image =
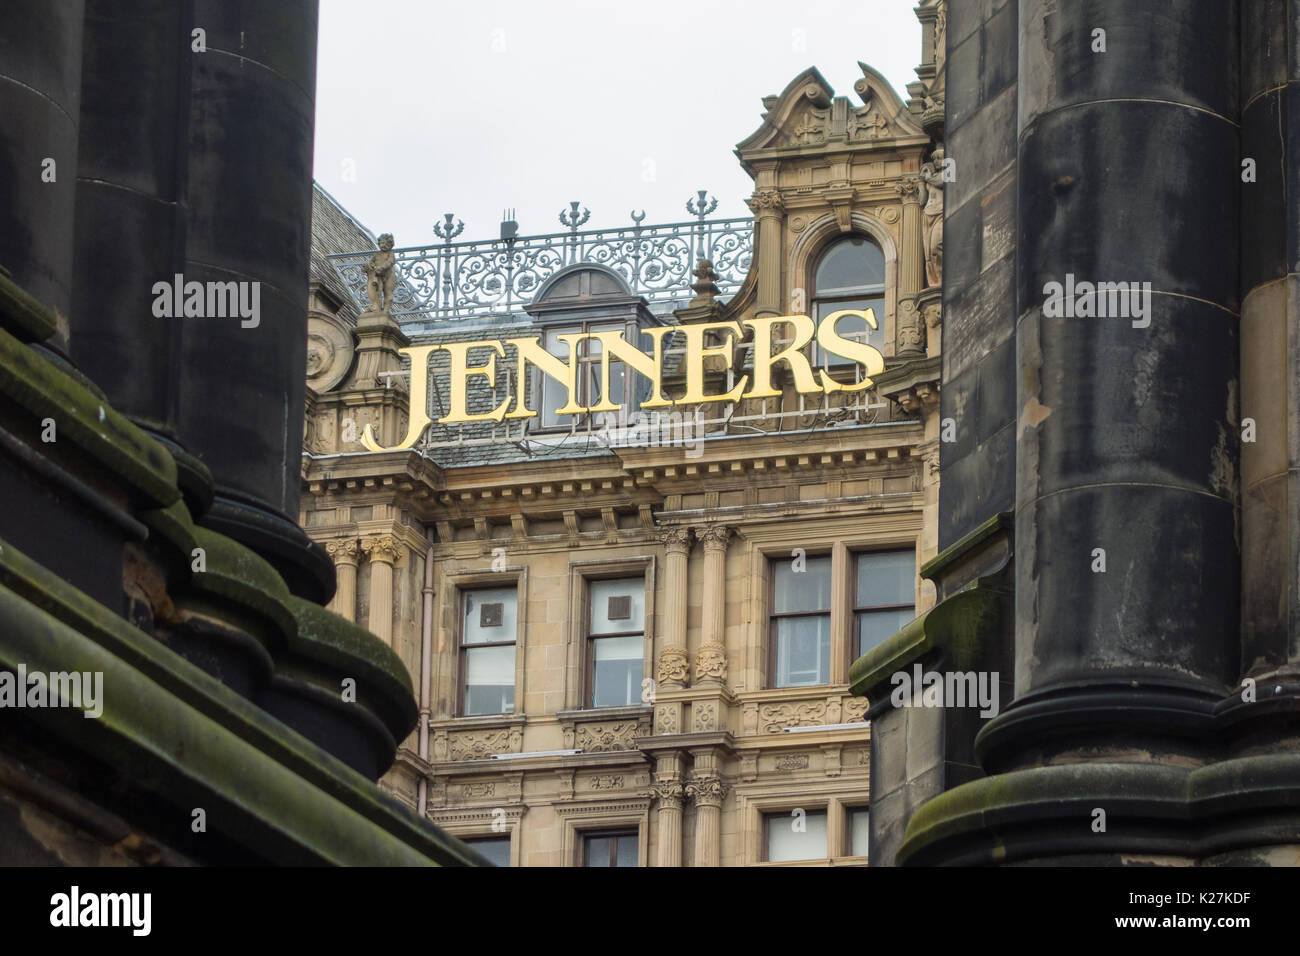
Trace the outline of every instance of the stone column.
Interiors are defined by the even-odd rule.
[[[658,839],[656,867],[680,867],[682,863],[682,822],[684,791],[682,780],[683,757],[680,752],[671,751],[661,754],[658,758],[655,781],[650,790],[651,799],[658,801]]]
[[[1201,721],[1236,675],[1239,570],[1236,517],[1237,249],[1235,224],[1241,183],[1236,115],[1238,49],[1233,5],[1181,4],[1176,34],[1158,7],[1118,4],[1108,53],[1094,53],[1076,40],[1097,28],[1093,7],[1027,0],[1021,3],[1018,185],[1017,408],[1015,687],[1018,701],[985,729],[989,752],[1028,746],[1039,728],[1053,727],[1062,750],[1128,754],[1135,737],[1101,729],[1096,708],[1130,707],[1129,734],[1169,736],[1165,760],[1175,760],[1179,723]],[[1133,300],[1146,318],[1086,312],[1088,282],[1149,283]],[[1178,163],[1147,166],[1139,177],[1091,151],[1101,141],[1167,151]],[[1122,23],[1125,30],[1164,35],[1169,43],[1153,61],[1115,40]],[[1069,312],[1049,306],[1049,296],[1071,300]]]
[[[329,606],[331,610],[350,621],[355,621],[356,613],[356,577],[359,560],[360,549],[356,539],[346,539],[327,542],[327,548],[335,567],[337,586],[336,593]]]
[[[385,535],[362,540],[362,547],[371,562],[368,629],[391,647],[392,641],[393,589],[393,573],[400,546],[392,536]]]
[[[4,191],[0,206],[0,263],[19,286],[57,315],[68,315],[74,247],[74,209],[78,160],[79,102],[83,66],[82,47],[84,14],[82,1],[53,4],[39,0],[13,0],[4,5],[5,41],[0,67],[0,111],[6,119],[0,130],[0,170],[4,170]],[[50,343],[57,348],[66,347],[66,327]]]
[[[725,558],[730,529],[722,526],[708,526],[696,529],[696,537],[703,542],[705,555],[702,606],[702,639],[695,666],[695,683],[726,684],[728,667],[725,640]]]
[[[323,605],[336,587],[328,554],[298,528],[306,368],[317,9],[316,0],[289,0],[274,4],[231,4],[218,0],[193,0],[193,24],[205,30],[205,52],[191,55],[187,157],[188,199],[183,276],[186,282],[234,283],[247,315],[184,319],[177,432],[184,447],[211,467],[215,500],[201,523],[252,548],[273,565],[293,593]]]
[[[783,219],[784,208],[779,193],[774,189],[760,189],[746,202],[757,218],[757,250],[759,274],[756,307],[757,317],[783,314],[781,298]]]
[[[702,750],[692,751],[694,766],[692,777],[684,790],[696,805],[694,856],[693,864],[698,867],[715,867],[720,865],[721,837],[720,823],[722,803],[728,788],[717,772],[717,755],[713,747]]]
[[[686,641],[688,582],[687,570],[691,530],[677,525],[659,528],[659,538],[666,548],[665,596],[656,679],[658,685],[681,688],[688,682]]]
[[[180,391],[179,355],[185,327],[209,320],[179,315],[160,317],[153,309],[155,282],[173,288],[175,275],[184,273],[187,209],[187,143],[192,57],[205,55],[192,52],[192,3],[159,4],[90,0],[86,5],[77,198],[77,228],[69,352],[79,367],[103,389],[114,406],[175,449]],[[186,456],[178,454],[182,485],[196,518],[208,502],[210,487],[195,495],[195,484],[206,484],[202,469]],[[112,52],[130,48],[135,55],[123,57]],[[175,122],[159,123],[161,116],[175,117]]]
[[[1258,730],[1223,718],[1241,697],[1234,683],[1239,660],[1238,382],[1239,214],[1243,196],[1256,186],[1243,182],[1239,60],[1280,42],[1261,38],[1241,43],[1238,4],[1064,4],[1049,0],[1004,4],[1003,28],[1018,31],[1018,96],[1001,121],[1016,123],[1015,204],[1001,203],[1016,224],[1014,353],[1003,367],[1015,370],[1014,699],[968,738],[986,776],[921,803],[896,859],[900,863],[987,862],[1196,863],[1207,848],[1238,841],[1258,863],[1268,843],[1295,843],[1296,765],[1276,753],[1214,766],[1224,740],[1239,736],[1265,752]],[[950,464],[945,444],[940,509],[950,515],[989,507],[993,461]],[[969,74],[954,76],[954,113],[968,114]],[[1113,143],[1130,156],[1159,155],[1168,160],[1132,167],[1113,159]],[[978,196],[966,182],[946,198],[955,212]],[[951,625],[939,639],[969,647],[971,633]],[[944,394],[959,390],[958,410],[974,386],[945,379]],[[979,595],[978,587],[943,600],[954,610]],[[979,371],[980,383],[1007,382],[988,364]],[[1007,324],[998,305],[989,310],[989,328]],[[965,346],[949,340],[949,364],[955,367]],[[1156,46],[1127,43],[1129,36],[1159,36]],[[975,139],[995,139],[1000,130],[976,128]],[[967,414],[956,428],[983,428]],[[1001,636],[980,625],[981,640]],[[1272,387],[1268,402],[1287,401]]]
[[[918,356],[924,354],[924,323],[917,304],[917,296],[924,283],[924,249],[920,181],[913,177],[896,184],[895,189],[901,197],[903,206],[902,237],[898,266],[898,300],[896,336],[896,353],[901,356]]]

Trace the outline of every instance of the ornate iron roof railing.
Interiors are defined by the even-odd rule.
[[[530,303],[546,279],[566,266],[590,261],[618,272],[636,293],[662,309],[691,298],[692,271],[701,257],[712,261],[720,294],[730,297],[747,275],[752,257],[753,223],[750,218],[708,220],[707,216],[716,206],[716,199],[708,203],[702,190],[699,201],[686,204],[697,221],[643,226],[644,213],[632,213],[632,227],[579,231],[590,213],[575,202],[560,217],[568,232],[514,238],[514,222],[502,222],[502,240],[451,242],[464,228],[450,213],[434,229],[442,244],[394,249],[399,280],[393,295],[392,313],[397,317],[452,320],[520,311]],[[366,278],[363,269],[375,250],[327,256],[360,309],[366,309]]]

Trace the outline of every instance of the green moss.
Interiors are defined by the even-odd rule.
[[[183,561],[187,567],[191,566],[193,551],[197,546],[195,535],[196,528],[189,511],[183,500],[178,499],[166,508],[147,511],[137,516],[149,528],[152,535],[168,544],[175,553],[176,558]]]
[[[0,268],[0,323],[27,341],[41,342],[54,335],[57,329],[56,317],[52,311],[25,291],[11,279],[7,270]]]
[[[297,628],[290,602],[290,593],[283,580],[270,564],[254,552],[230,538],[201,526],[194,526],[193,533],[196,546],[203,549],[205,570],[194,572],[191,580],[196,591],[244,605],[272,621],[286,638],[291,638]]]
[[[922,565],[919,575],[924,579],[933,580],[948,566],[976,548],[980,544],[1001,530],[1013,528],[1013,512],[1001,512],[990,519]]]
[[[397,740],[403,739],[414,726],[418,716],[413,687],[405,665],[394,651],[367,630],[305,599],[290,597],[290,603],[297,623],[296,634],[288,643],[291,656],[307,663],[306,668],[298,667],[294,660],[276,661],[276,674],[293,674],[334,694],[338,694],[340,678],[353,677],[362,690],[357,700],[387,716],[385,722]],[[371,694],[379,694],[380,701],[367,701]]]
[[[31,414],[36,428],[45,417],[55,421],[57,444],[66,442],[120,479],[135,492],[134,497],[153,507],[165,507],[180,498],[175,463],[166,449],[105,402],[9,333],[0,328],[0,393]]]
[[[1114,813],[1141,802],[1143,815],[1178,819],[1187,815],[1186,798],[1192,773],[1187,769],[1150,764],[1083,763],[1035,768],[981,778],[946,791],[925,802],[910,817],[896,862],[900,865],[937,842],[984,831],[991,849],[997,842],[996,832],[1007,826],[1051,819],[1076,819],[1083,833],[1091,826],[1093,808],[1103,807]]]
[[[850,669],[850,692],[856,696],[870,696],[875,689],[889,681],[891,675],[910,666],[932,650],[941,649],[948,651],[955,667],[962,669],[984,663],[985,651],[996,637],[1000,610],[1000,592],[991,579],[978,579],[910,622],[896,634],[854,661]]]
[[[102,719],[59,722],[53,710],[48,729],[61,746],[128,760],[166,778],[198,787],[209,807],[229,807],[223,820],[254,820],[262,833],[288,837],[324,862],[358,865],[476,864],[475,854],[383,796],[376,785],[7,543],[0,540],[0,617],[9,625],[0,629],[0,661],[46,671],[103,671],[106,707]],[[223,835],[257,852],[256,835],[227,833]]]

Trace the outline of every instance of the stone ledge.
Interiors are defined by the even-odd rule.
[[[204,859],[204,847],[186,844],[190,809],[201,799],[210,814],[223,812],[223,833],[248,861],[383,865],[476,864],[479,859],[395,803],[345,764],[6,544],[0,548],[0,613],[10,625],[0,631],[0,661],[11,668],[21,662],[34,670],[103,672],[105,689],[104,713],[98,721],[59,708],[27,712],[54,741],[56,752],[97,754],[116,774],[125,799],[178,800],[176,832],[168,834],[178,849]]]

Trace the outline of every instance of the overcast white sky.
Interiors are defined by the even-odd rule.
[[[752,183],[734,156],[734,146],[759,126],[762,96],[779,93],[804,67],[816,66],[837,93],[860,105],[852,86],[860,76],[859,59],[880,70],[903,99],[920,58],[920,27],[907,0],[474,0],[321,0],[314,169],[317,180],[372,231],[394,233],[398,247],[438,242],[431,228],[449,211],[466,224],[459,240],[497,238],[502,209],[514,207],[522,235],[563,231],[557,215],[575,198],[592,213],[584,229],[629,225],[631,209],[646,210],[646,224],[689,220],[684,203],[703,187],[720,200],[715,216],[745,216]]]

